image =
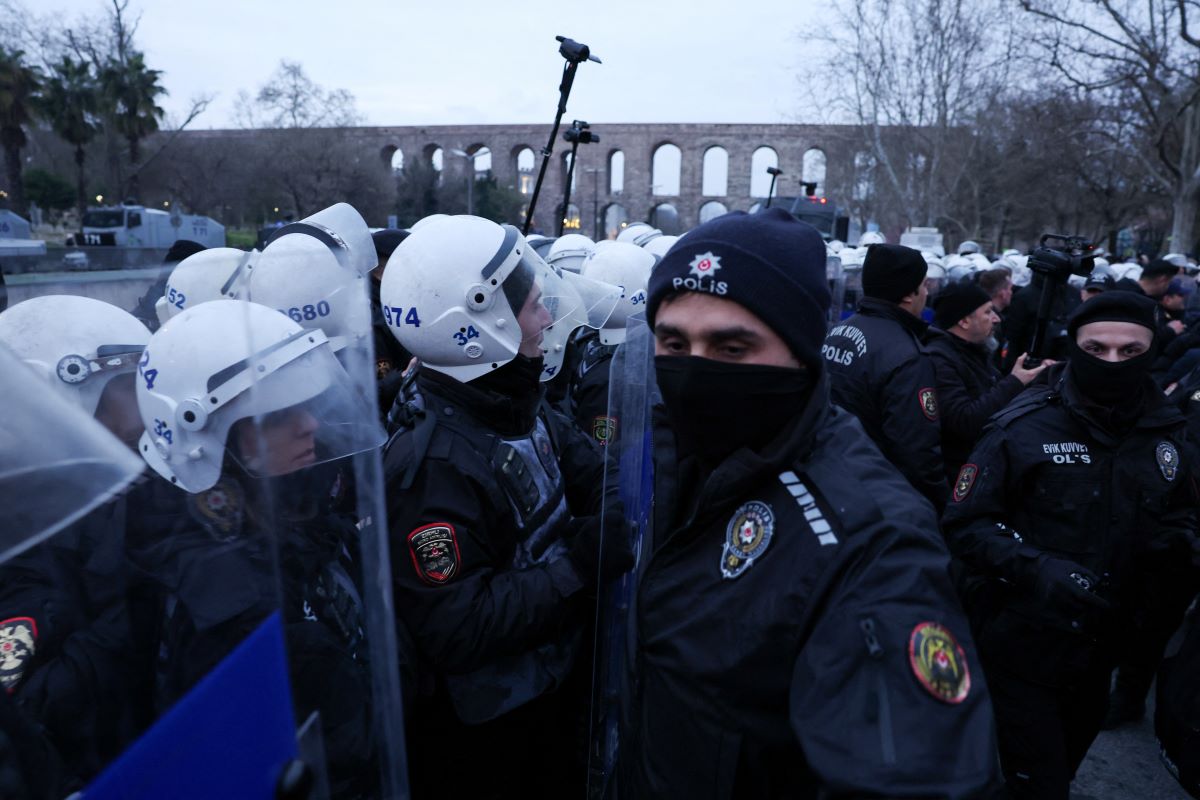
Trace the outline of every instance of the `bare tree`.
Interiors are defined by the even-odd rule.
[[[1143,145],[1138,151],[1140,169],[1171,199],[1173,214],[1171,248],[1190,249],[1194,246],[1196,217],[1200,202],[1200,45],[1189,25],[1189,12],[1193,22],[1199,6],[1192,0],[1020,0],[1020,6],[1041,23],[1045,33],[1038,38],[1044,59],[1071,87],[1106,98],[1109,106],[1128,109]]]

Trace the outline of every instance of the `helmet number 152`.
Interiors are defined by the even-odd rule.
[[[381,306],[386,325],[400,327],[403,323],[415,327],[420,327],[420,321],[416,307],[410,308],[405,315],[403,307],[385,306]]]

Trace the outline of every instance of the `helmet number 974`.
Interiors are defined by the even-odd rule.
[[[406,315],[403,307],[395,307],[384,305],[381,308],[387,325],[399,327],[404,324],[419,328],[421,324],[416,307],[409,308]]]
[[[480,334],[473,326],[469,326],[453,333],[453,337],[460,347],[465,346],[470,339],[479,338]]]

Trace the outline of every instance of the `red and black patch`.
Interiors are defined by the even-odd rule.
[[[911,668],[919,683],[936,699],[949,704],[960,704],[968,696],[971,684],[969,669],[964,651],[950,631],[942,625],[932,622],[922,622],[915,626],[910,636],[908,652]]]
[[[592,429],[592,434],[594,439],[602,446],[607,445],[615,436],[617,428],[617,420],[609,416],[597,416],[593,418]]]
[[[965,464],[960,470],[955,482],[952,497],[955,502],[961,502],[967,498],[975,482],[978,475],[978,467],[974,464]]]
[[[932,421],[937,421],[939,417],[939,411],[935,389],[926,387],[919,390],[918,394],[918,398],[921,409],[926,418]]]
[[[421,580],[431,585],[441,585],[447,583],[456,576],[461,560],[460,553],[454,528],[449,523],[439,522],[420,527],[411,532],[407,538],[414,568]]]
[[[14,691],[22,677],[25,668],[36,652],[36,643],[38,635],[35,619],[28,617],[15,617],[0,621],[0,686],[10,693]]]

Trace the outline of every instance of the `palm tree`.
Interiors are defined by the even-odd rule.
[[[146,68],[143,53],[134,52],[126,60],[110,62],[101,72],[101,82],[113,108],[115,128],[127,141],[131,172],[127,185],[127,194],[137,198],[139,189],[140,145],[142,140],[157,130],[165,111],[155,103],[157,97],[166,93],[165,88],[158,82],[162,71]]]
[[[23,185],[21,151],[28,142],[24,129],[32,120],[35,102],[41,85],[41,76],[38,70],[25,62],[23,51],[0,48],[0,146],[3,150],[10,195],[10,206],[17,214],[25,215],[27,211]]]
[[[86,210],[87,200],[84,170],[86,147],[98,132],[96,118],[100,104],[100,89],[98,81],[86,62],[64,57],[62,61],[54,66],[46,82],[40,104],[42,116],[49,121],[57,135],[74,148],[75,161],[77,168],[77,208],[81,218]]]

